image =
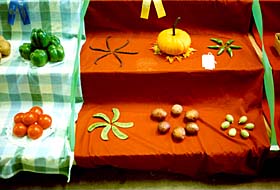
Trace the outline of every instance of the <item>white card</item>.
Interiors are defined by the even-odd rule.
[[[215,56],[210,52],[207,54],[203,54],[202,57],[202,67],[206,69],[211,70],[215,69],[215,63],[216,65]]]

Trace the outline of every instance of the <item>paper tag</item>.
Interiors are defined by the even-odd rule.
[[[207,54],[202,55],[202,67],[206,69],[211,70],[215,69],[215,65],[216,63],[214,55],[210,52]]]

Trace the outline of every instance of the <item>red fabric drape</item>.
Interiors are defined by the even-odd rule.
[[[264,70],[247,36],[250,21],[251,1],[164,1],[167,17],[158,20],[152,8],[149,20],[140,19],[141,1],[91,1],[85,20],[86,24],[87,38],[81,52],[81,75],[84,98],[85,102],[77,120],[76,133],[75,159],[78,165],[85,167],[94,167],[102,165],[110,165],[123,168],[138,169],[161,170],[186,174],[195,177],[223,172],[228,173],[253,175],[257,173],[261,165],[263,158],[269,149],[269,140],[267,136],[262,114],[263,78]],[[183,20],[177,27],[189,31],[192,39],[192,47],[198,51],[181,62],[175,61],[171,64],[162,56],[153,54],[151,48],[159,32],[172,24],[179,12]],[[197,122],[201,129],[197,136],[188,136],[180,143],[174,142],[171,137],[171,131],[167,135],[158,135],[157,130],[157,122],[150,119],[150,113],[154,108],[161,107],[168,111],[167,119],[172,125],[172,129],[176,126],[185,126],[183,114],[179,117],[175,118],[170,115],[171,106],[176,103],[183,105],[185,111],[194,107],[199,111],[201,118]],[[108,141],[101,141],[100,136],[101,128],[96,129],[91,133],[87,133],[87,127],[92,123],[100,120],[91,116],[99,112],[105,113],[112,119],[112,107],[120,108],[121,116],[119,121],[125,122],[134,121],[134,128],[120,129],[130,137],[126,140],[119,140],[110,132]],[[236,137],[228,137],[227,132],[220,129],[220,125],[227,113],[231,113],[237,121],[241,115],[247,115],[250,122],[255,122],[256,128],[250,132],[250,139],[241,139],[239,132]],[[123,62],[122,68],[114,56],[110,55],[98,61],[96,66],[93,61],[105,53],[90,50],[89,46],[106,49],[105,38],[110,35],[109,43],[112,49],[118,47],[129,39],[129,44],[122,50],[140,52],[136,55],[119,55]],[[206,46],[214,44],[209,40],[213,36],[225,41],[231,38],[235,40],[234,44],[242,46],[242,50],[233,50],[234,55],[231,59],[226,53],[216,57],[217,50],[209,50]],[[204,70],[201,65],[201,55],[211,52],[215,55],[217,63],[215,70]],[[239,131],[242,127],[235,122],[231,127],[236,127]],[[197,14],[199,10],[203,10],[201,14]]]

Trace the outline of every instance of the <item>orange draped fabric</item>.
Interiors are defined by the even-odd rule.
[[[264,156],[268,153],[270,144],[266,131],[262,113],[263,81],[264,70],[247,36],[249,28],[251,9],[251,1],[163,1],[167,16],[161,19],[157,19],[156,14],[151,8],[149,20],[140,19],[141,1],[102,1],[98,0],[90,3],[85,19],[86,27],[86,41],[81,52],[81,75],[83,94],[85,102],[76,123],[76,135],[75,158],[77,165],[84,167],[94,167],[108,165],[123,168],[153,170],[161,170],[184,174],[194,177],[198,177],[221,173],[225,173],[255,175],[260,169]],[[197,50],[189,57],[180,62],[176,61],[169,63],[163,55],[155,55],[151,49],[160,30],[171,27],[179,12],[182,19],[178,27],[189,32],[192,39],[191,47]],[[188,136],[181,142],[174,142],[171,137],[171,132],[162,136],[157,133],[157,122],[151,120],[150,116],[152,109],[160,107],[168,111],[166,120],[170,122],[172,126],[171,130],[176,126],[185,126],[183,115],[175,118],[170,115],[171,106],[176,103],[182,104],[185,111],[192,108],[198,109],[201,118],[196,122],[201,129],[196,136]],[[125,122],[134,121],[134,127],[120,130],[130,137],[126,140],[120,140],[109,131],[109,141],[100,140],[101,127],[90,133],[86,131],[90,124],[101,120],[91,116],[96,113],[101,112],[112,118],[112,107],[119,108],[121,115],[119,121]],[[236,121],[242,115],[247,115],[250,122],[255,123],[256,127],[251,131],[248,139],[241,138],[239,132],[240,126],[236,122],[231,125],[238,129],[237,137],[228,137],[228,130],[221,130],[220,126],[227,113],[233,114]],[[111,49],[121,46],[128,39],[129,43],[122,51],[138,51],[136,55],[119,54],[123,63],[122,68],[114,55],[108,55],[94,64],[94,60],[105,53],[90,50],[90,46],[106,49],[105,40],[107,36],[112,36],[109,40]],[[234,50],[234,55],[232,59],[225,53],[220,56],[216,56],[217,50],[209,50],[206,46],[214,44],[209,40],[212,36],[223,40],[234,39],[234,44],[242,46],[242,50]],[[201,65],[201,56],[211,51],[215,56],[217,64],[215,70],[205,70]]]

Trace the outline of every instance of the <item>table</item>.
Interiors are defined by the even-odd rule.
[[[81,46],[84,41],[80,36],[84,36],[83,30],[83,13],[85,12],[87,4],[83,1],[61,1],[57,0],[53,1],[43,1],[36,0],[26,2],[28,7],[31,24],[24,25],[18,13],[16,16],[14,25],[10,25],[3,21],[8,20],[8,9],[9,1],[2,2],[0,5],[2,20],[0,27],[0,33],[12,44],[12,52],[9,59],[1,63],[0,68],[0,111],[1,115],[0,124],[0,178],[9,178],[21,171],[26,171],[50,174],[61,174],[66,176],[70,181],[70,173],[73,162],[74,130],[74,122],[81,107],[83,102],[79,73],[79,54]],[[65,52],[65,57],[62,63],[54,64],[49,63],[45,66],[40,68],[33,67],[28,60],[26,61],[21,58],[18,50],[19,46],[25,42],[30,42],[30,33],[33,28],[40,28],[59,37],[64,48]],[[38,105],[42,107],[45,113],[51,115],[53,120],[50,133],[43,138],[30,142],[29,141],[15,138],[11,133],[11,129],[13,125],[13,118],[16,113],[28,111],[34,105]]]

